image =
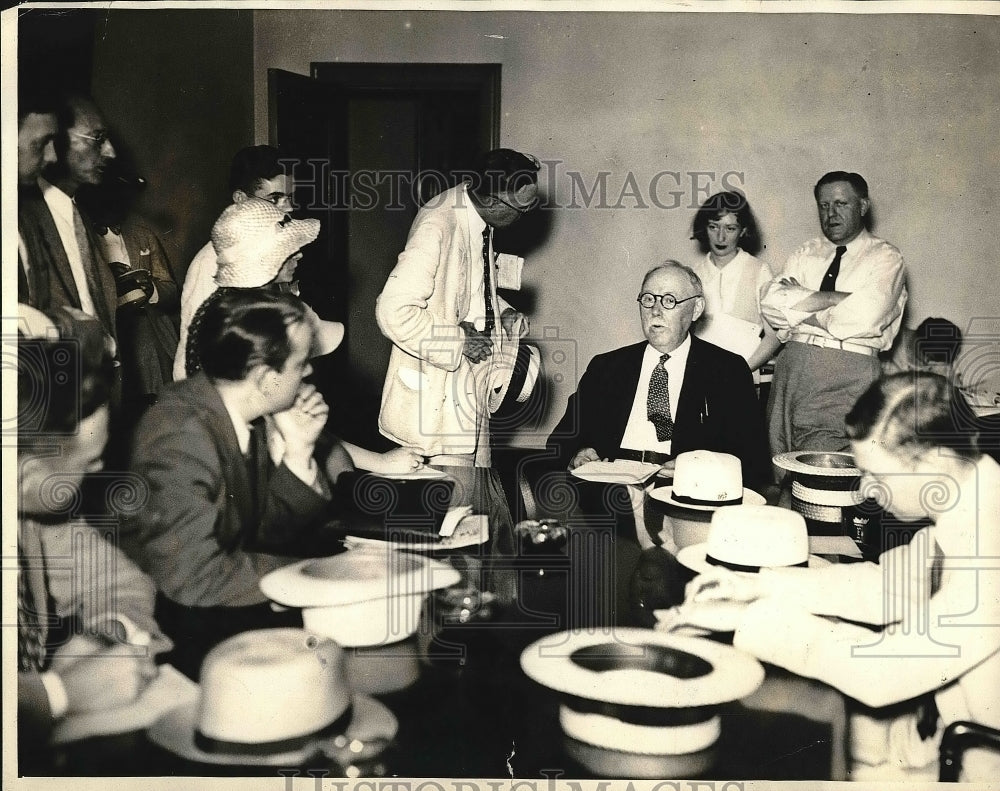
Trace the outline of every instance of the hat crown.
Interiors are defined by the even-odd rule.
[[[737,505],[719,508],[713,515],[707,538],[706,557],[725,563],[753,567],[781,567],[794,566],[809,562],[809,540],[805,521],[799,513],[779,507],[766,505]]]
[[[214,225],[211,232],[211,242],[219,255],[227,249],[236,245],[240,240],[260,237],[277,236],[280,232],[280,223],[287,215],[268,201],[257,198],[250,198],[226,207]]]
[[[304,735],[323,729],[341,716],[351,703],[351,693],[346,680],[343,650],[332,641],[304,630],[287,628],[261,630],[242,633],[220,643],[205,658],[201,672],[201,693],[197,719],[199,731],[206,736],[223,741],[249,744],[270,742]]]
[[[672,495],[676,498],[684,497],[700,503],[709,504],[737,500],[743,496],[742,469],[740,459],[734,455],[704,450],[694,450],[679,454],[676,458],[672,488]]]
[[[315,240],[319,233],[320,223],[317,219],[296,220],[269,202],[259,198],[248,198],[225,208],[213,227],[210,237],[218,259],[217,285],[225,287],[258,287],[274,280],[286,260],[304,246]]]

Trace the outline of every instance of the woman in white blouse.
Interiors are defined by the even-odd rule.
[[[693,239],[697,239],[706,255],[692,266],[702,281],[706,304],[704,315],[695,326],[696,335],[745,357],[757,382],[760,367],[770,360],[780,346],[780,342],[760,313],[760,291],[773,277],[768,265],[747,251],[758,251],[759,236],[755,219],[745,196],[735,190],[715,193],[698,209],[693,222]]]

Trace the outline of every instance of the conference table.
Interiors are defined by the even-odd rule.
[[[616,628],[635,624],[614,602],[622,599],[607,581],[614,573],[618,551],[626,546],[615,520],[570,518],[567,544],[538,554],[526,546],[517,558],[488,558],[486,546],[431,553],[461,569],[460,585],[429,597],[418,633],[397,644],[368,649],[346,649],[360,668],[378,654],[378,677],[362,682],[398,719],[397,736],[374,758],[345,770],[320,754],[300,767],[220,766],[186,761],[152,744],[141,730],[85,738],[58,745],[50,773],[68,776],[330,776],[532,779],[538,781],[599,777],[726,780],[846,780],[846,718],[844,696],[824,684],[766,665],[763,685],[748,698],[720,706],[721,736],[710,748],[683,756],[648,756],[607,750],[566,737],[559,724],[559,695],[529,679],[520,666],[521,651],[543,636],[566,629],[590,629],[614,641]],[[516,594],[506,601],[488,593],[496,580],[505,575]],[[726,634],[711,637],[725,643]]]

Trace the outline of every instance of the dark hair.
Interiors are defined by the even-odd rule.
[[[818,199],[819,188],[824,185],[839,182],[847,182],[852,186],[860,198],[869,199],[869,189],[866,181],[859,173],[840,171],[833,171],[827,173],[821,177],[814,187],[814,198]]]
[[[114,371],[108,338],[99,322],[81,314],[73,315],[61,307],[44,312],[58,330],[52,337],[19,337],[17,375],[18,402],[17,427],[19,449],[29,450],[48,441],[52,435],[76,435],[80,421],[90,416],[109,401]]]
[[[66,155],[69,149],[69,131],[76,123],[78,109],[84,106],[89,106],[99,113],[96,102],[87,94],[76,91],[61,93],[58,99],[56,111],[58,130],[54,138],[54,146],[57,157],[57,161],[49,167],[47,178],[56,179],[68,175],[68,169],[66,165]]]
[[[240,190],[251,197],[261,181],[270,179],[286,174],[286,167],[281,163],[282,155],[277,148],[267,145],[259,145],[241,149],[234,156],[231,164],[229,184],[231,191]]]
[[[758,252],[760,248],[759,230],[754,216],[745,195],[736,191],[723,191],[710,196],[698,209],[693,220],[692,237],[700,243],[703,252],[708,252],[709,246],[707,235],[708,222],[717,220],[728,214],[733,214],[745,232],[740,239],[739,246],[752,254]]]
[[[536,158],[511,149],[502,148],[492,150],[481,156],[476,163],[474,170],[474,179],[469,188],[478,196],[496,195],[501,192],[515,192],[526,186],[537,184],[540,165]]]
[[[943,318],[926,318],[915,328],[913,336],[913,359],[917,365],[941,364],[952,365],[961,347],[963,338],[961,330],[952,322]]]
[[[31,114],[56,115],[59,103],[54,93],[46,88],[33,85],[27,77],[22,76],[18,88],[18,121],[19,127],[26,117]]]
[[[884,377],[872,384],[861,396],[846,417],[847,434],[853,440],[874,439],[892,453],[900,449],[919,451],[935,448],[948,448],[962,458],[973,460],[979,458],[978,434],[963,417],[969,412],[962,395],[944,376],[924,371],[912,371]],[[873,433],[880,426],[882,431],[878,437],[873,437]]]
[[[194,347],[198,363],[210,378],[237,381],[244,379],[251,369],[260,363],[279,371],[283,369],[291,351],[287,326],[306,320],[305,305],[298,297],[270,287],[259,288],[223,288],[214,293],[199,309],[189,331],[195,335]]]

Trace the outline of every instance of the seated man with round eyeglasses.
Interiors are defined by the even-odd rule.
[[[770,482],[770,463],[757,400],[750,372],[743,358],[691,335],[691,326],[703,313],[705,305],[701,282],[692,269],[669,259],[646,272],[638,295],[639,315],[645,341],[597,355],[588,366],[547,444],[561,464],[572,470],[588,461],[626,459],[664,464],[685,451],[701,449],[729,453],[741,459],[745,486],[756,487]]]

